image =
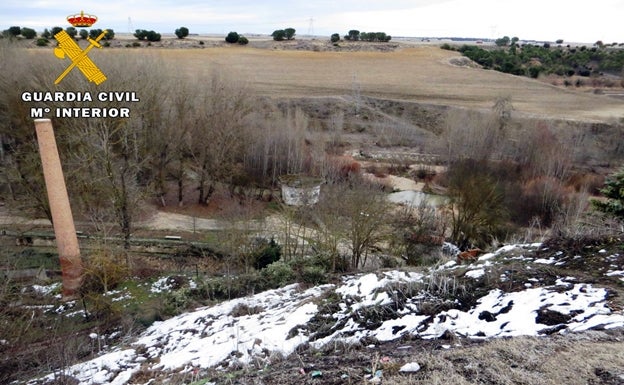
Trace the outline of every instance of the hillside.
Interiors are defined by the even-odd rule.
[[[424,43],[404,42],[387,44],[381,43],[341,42],[338,48],[325,41],[308,40],[277,42],[251,38],[250,46],[227,45],[218,38],[197,38],[182,40],[169,38],[149,46],[143,42],[140,47],[124,47],[131,39],[117,41],[109,47],[92,53],[92,57],[130,54],[155,58],[168,68],[200,78],[209,78],[211,73],[222,70],[245,82],[261,95],[281,97],[351,96],[355,93],[387,99],[395,99],[446,106],[489,109],[497,97],[511,97],[517,112],[539,117],[551,118],[610,121],[622,114],[619,101],[606,95],[596,95],[586,88],[578,89],[552,86],[536,80],[475,68],[460,60],[461,54]],[[49,55],[50,48],[33,48],[37,55]],[[199,45],[198,41],[205,41],[205,45]],[[62,71],[62,63],[57,65]]]
[[[297,97],[308,96],[349,95],[357,93],[388,99],[399,99],[448,106],[490,109],[496,97],[511,96],[517,112],[542,117],[588,120],[609,120],[621,116],[621,102],[606,96],[558,88],[531,79],[468,67],[452,65],[450,61],[460,54],[433,47],[424,46],[415,48],[406,48],[389,52],[325,52],[259,49],[240,47],[227,47],[210,49],[174,50],[147,50],[148,54],[158,55],[161,60],[196,76],[208,76],[215,68],[224,67],[263,95]],[[142,55],[146,54],[145,50],[130,51]]]
[[[531,244],[507,246],[482,256],[472,265],[457,265],[453,260],[432,269],[382,272],[345,276],[334,283],[309,288],[294,285],[198,309],[152,325],[140,335],[115,346],[98,348],[97,357],[79,364],[71,365],[28,384],[43,384],[60,380],[91,384],[191,383],[196,384],[294,384],[309,383],[344,384],[381,381],[387,384],[426,384],[450,378],[457,384],[492,383],[561,384],[621,384],[624,379],[624,348],[620,342],[624,325],[623,301],[618,295],[624,281],[624,261],[618,244],[588,244],[578,253],[556,249],[556,245]],[[154,294],[189,290],[169,279],[162,279],[147,286]],[[126,287],[108,294],[125,307],[137,301]],[[49,309],[66,317],[75,317],[75,309],[57,303]],[[90,337],[104,344],[114,336],[95,333]],[[187,285],[198,290],[203,284],[192,278]],[[40,294],[42,300],[51,294]]]
[[[78,70],[71,71],[55,91],[135,92],[140,101],[26,102],[21,93],[48,90],[69,63],[55,58],[51,49],[0,44],[0,220],[2,235],[0,298],[0,382],[20,384],[329,384],[380,383],[391,384],[621,384],[624,377],[623,251],[621,221],[596,215],[590,203],[624,159],[623,131],[624,113],[620,99],[584,87],[562,88],[538,80],[487,70],[456,53],[427,44],[401,43],[369,45],[296,40],[283,44],[258,38],[245,47],[196,38],[135,47],[116,44],[88,53],[109,79],[99,86],[88,84]],[[58,107],[127,107],[130,118],[53,119],[85,265],[84,281],[77,298],[61,299],[60,268],[50,225],[48,203],[29,109]],[[318,204],[291,208],[281,201],[281,184],[297,173],[319,182]],[[460,265],[455,258],[458,247],[476,252],[488,251],[476,260]]]

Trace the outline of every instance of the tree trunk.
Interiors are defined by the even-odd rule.
[[[184,185],[183,178],[179,177],[181,178],[178,178],[178,206],[181,207],[183,206],[184,192],[183,194]]]
[[[119,194],[120,202],[119,211],[120,209],[120,220],[121,230],[123,235],[124,241],[124,249],[130,249],[131,225],[131,216],[129,204],[128,199],[128,194],[126,181],[126,177],[123,170],[120,175],[121,189],[121,194]]]

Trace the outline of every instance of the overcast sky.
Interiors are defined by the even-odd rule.
[[[66,16],[83,10],[100,18],[94,28],[111,28],[117,32],[127,32],[142,29],[154,30],[161,33],[173,33],[176,28],[186,26],[193,33],[210,33],[225,34],[229,32],[269,34],[274,30],[290,27],[295,28],[298,34],[330,35],[335,32],[344,35],[350,28],[365,31],[384,31],[392,36],[467,37],[492,38],[507,35],[529,40],[550,41],[562,39],[568,42],[580,42],[593,43],[600,39],[605,43],[624,42],[624,0],[526,0],[512,1],[490,0],[373,0],[318,0],[314,1],[292,0],[214,0],[210,1],[190,0],[106,0],[102,1],[0,0],[0,30],[15,25],[41,30],[55,26],[67,27]]]

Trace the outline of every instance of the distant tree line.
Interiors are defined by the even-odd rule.
[[[457,49],[461,53],[487,69],[493,69],[497,71],[536,78],[542,73],[547,74],[555,74],[561,76],[571,76],[576,75],[586,77],[608,73],[619,75],[624,67],[624,49],[607,49],[598,45],[590,48],[586,46],[576,47],[552,47],[547,42],[542,45],[528,44],[519,45],[517,36],[511,39],[504,37],[496,40],[497,47],[489,49],[471,45],[464,45]],[[454,49],[451,45],[446,44],[441,48]]]
[[[26,27],[12,26],[2,32],[2,37],[16,37],[21,36],[26,39],[34,39],[37,35],[36,30]]]
[[[385,32],[361,32],[358,30],[350,30],[347,35],[344,36],[344,39],[350,41],[357,41],[380,42],[387,42],[391,40],[391,36],[386,34]]]
[[[161,34],[156,32],[152,30],[148,31],[143,29],[137,29],[135,32],[134,36],[139,40],[146,40],[150,42],[156,42],[161,40]]]
[[[293,28],[288,28],[284,29],[281,29],[273,31],[271,35],[275,41],[292,40],[293,40],[296,32],[297,31]]]
[[[20,36],[25,39],[31,40],[37,37],[37,33],[34,29],[26,27],[13,26],[8,29],[3,31],[0,37],[4,37],[15,38]],[[86,39],[89,37],[93,39],[97,38],[103,31],[102,29],[92,29],[88,31],[82,28],[79,32],[75,27],[68,27],[64,30],[69,36],[75,39],[77,35],[82,39]],[[48,45],[50,40],[55,38],[53,37],[64,29],[58,26],[55,26],[50,29],[46,28],[44,30],[41,34],[39,39],[37,39],[37,45],[42,46]],[[113,29],[107,29],[103,40],[112,40],[116,34]]]

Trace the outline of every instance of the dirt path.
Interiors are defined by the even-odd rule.
[[[187,232],[202,231],[215,231],[240,226],[228,221],[197,217],[190,215],[161,211],[155,211],[153,215],[134,224],[137,229],[160,231],[183,231]],[[33,219],[14,215],[4,206],[0,206],[0,226],[39,227],[53,227],[48,219],[37,218]],[[405,191],[422,191],[425,183],[413,181],[413,179],[394,175],[389,175],[383,178],[379,178],[369,173],[364,173],[367,177],[388,185],[396,190]],[[278,215],[270,215],[263,220],[243,225],[248,229],[255,229],[262,233],[270,236],[282,232],[284,224]],[[89,226],[87,222],[76,221],[76,225]]]
[[[206,230],[218,230],[224,228],[224,224],[217,220],[213,219],[199,218],[187,215],[158,211],[151,217],[142,222],[137,223],[137,227],[153,230],[178,230],[183,231]]]

